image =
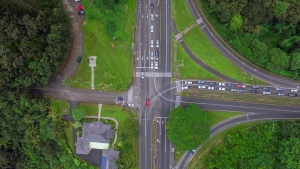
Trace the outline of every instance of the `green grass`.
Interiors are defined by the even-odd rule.
[[[64,128],[64,129],[66,140],[68,146],[72,151],[74,154],[75,150],[74,152],[73,138],[72,123],[69,121],[66,122],[68,123]]]
[[[185,1],[186,0],[174,0],[176,1],[172,1],[172,15],[178,30],[178,31],[182,31],[184,30],[191,25],[196,22],[191,13]]]
[[[69,111],[70,105],[68,101],[58,99],[50,97],[48,97],[49,99],[49,104],[55,107],[56,109],[57,107],[57,114],[69,114]]]
[[[200,150],[196,153],[188,166],[188,169],[201,169],[205,166],[203,166],[203,162],[201,161],[201,157],[210,151],[210,149],[214,147],[214,146],[223,142],[223,140],[227,138],[227,135],[235,132],[240,129],[245,129],[250,128],[257,125],[264,123],[265,122],[251,122],[249,123],[241,124],[230,128],[219,133],[210,139],[202,146]]]
[[[180,44],[178,42],[177,47],[177,62],[180,79],[204,79],[209,80],[222,81],[222,80],[213,74],[209,72],[200,66],[192,60],[189,56],[184,50]]]
[[[101,113],[101,117],[111,117],[116,119],[119,123],[119,125],[125,121],[126,121],[127,118],[129,118],[129,116],[127,112],[123,110],[123,108],[119,106],[107,105],[102,105]],[[87,111],[87,116],[98,116],[98,105],[94,104],[85,103],[81,103],[80,106],[85,108]]]
[[[88,56],[97,56],[96,62],[97,66],[95,70],[95,81],[94,85],[96,90],[111,91],[125,91],[129,85],[131,81],[132,77],[132,65],[133,57],[131,47],[131,43],[134,43],[135,10],[135,1],[128,1],[126,9],[127,9],[127,23],[125,28],[127,35],[127,39],[122,41],[117,40],[113,40],[112,37],[109,37],[105,30],[103,26],[99,21],[95,20],[87,20],[85,25],[82,25],[84,36],[84,53],[82,61],[75,75],[71,81],[71,86],[78,88],[85,88],[90,89],[91,84],[91,70],[88,64]],[[88,7],[86,11],[88,14]]]
[[[244,113],[238,112],[234,112],[218,111],[207,111],[211,117],[211,120],[210,125],[212,126],[220,122],[235,116],[241,115]]]
[[[243,114],[239,112],[233,112],[217,111],[207,111],[211,117],[211,120],[210,125],[212,126],[222,121],[230,118],[236,116]],[[185,152],[183,151],[177,151],[175,148],[174,159],[174,160],[178,162],[182,156]]]
[[[239,81],[249,84],[265,84],[265,83],[253,77],[249,74],[243,71],[235,65],[228,59],[220,53],[216,47],[212,44],[198,26],[193,28],[188,33],[183,36],[183,38],[190,50],[201,60],[205,63],[221,73]]]

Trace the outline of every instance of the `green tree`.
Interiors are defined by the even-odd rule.
[[[291,64],[290,62],[291,70],[299,71],[300,69],[300,52],[295,52],[290,55],[291,59]]]
[[[72,110],[72,114],[73,118],[75,121],[79,121],[86,116],[86,109],[82,107],[78,106],[76,108],[75,106]]]
[[[277,18],[278,17],[282,15],[285,14],[290,4],[288,2],[284,2],[276,0],[275,3],[274,14]]]
[[[210,118],[208,114],[204,111],[200,109],[197,105],[193,104],[189,104],[187,108],[183,109],[180,105],[178,108],[173,109],[169,116],[168,122],[166,128],[167,126],[167,135],[170,140],[175,146],[178,150],[183,151],[190,150],[194,149],[200,145],[209,137],[210,133]]]
[[[283,164],[286,164],[287,168],[290,169],[299,169],[300,167],[300,139],[295,137],[292,137],[288,139],[284,139],[281,144],[282,144],[280,150],[279,148],[280,159]]]
[[[289,66],[289,57],[285,52],[278,48],[274,48],[270,50],[268,54],[271,62],[273,64],[275,69],[281,69],[279,70],[287,69]]]
[[[237,14],[233,16],[230,21],[230,29],[234,31],[242,27],[243,23],[243,19],[241,15],[239,14]]]

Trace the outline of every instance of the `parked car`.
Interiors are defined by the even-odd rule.
[[[235,87],[235,85],[230,83],[227,83],[226,86],[229,87]]]
[[[291,92],[297,92],[297,89],[291,89]]]
[[[209,82],[209,85],[213,86],[217,84],[216,82]]]
[[[197,82],[200,84],[205,84],[205,81],[201,80]]]
[[[208,89],[211,90],[215,90],[215,88],[211,86],[209,86]]]
[[[225,83],[219,83],[219,86],[225,86]]]
[[[285,96],[285,94],[283,93],[279,93],[276,95],[281,96]]]
[[[183,86],[181,89],[183,90],[188,89],[188,86]]]
[[[270,95],[272,93],[268,91],[263,91],[263,94],[268,95]]]
[[[257,91],[258,90],[250,90],[250,93],[255,93],[256,95]]]
[[[231,89],[232,92],[237,92],[238,90],[234,88],[235,89]]]
[[[205,86],[198,86],[199,89],[205,89],[207,87]]]
[[[82,59],[82,56],[79,56],[77,59],[77,63],[80,63]]]
[[[297,94],[293,93],[289,93],[288,96],[291,97],[297,97]]]
[[[124,99],[124,97],[117,97],[118,102],[119,101],[123,101]]]

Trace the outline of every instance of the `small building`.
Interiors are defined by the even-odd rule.
[[[111,138],[113,138],[115,133],[114,132],[111,127],[111,125],[106,124],[102,124],[104,123],[97,121],[95,121],[90,123],[84,122],[83,121],[82,130],[82,135],[81,137],[77,137],[76,148],[76,154],[89,154],[92,148],[93,149],[108,149]]]

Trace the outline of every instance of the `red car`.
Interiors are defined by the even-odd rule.
[[[146,107],[149,108],[150,106],[150,99],[147,99],[146,102]]]

